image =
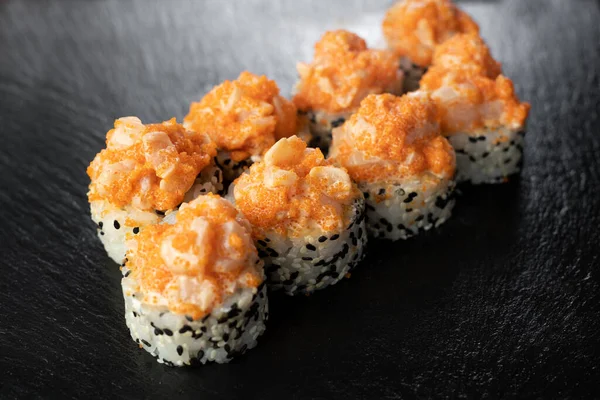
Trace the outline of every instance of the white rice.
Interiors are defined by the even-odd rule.
[[[257,345],[257,339],[266,329],[265,324],[268,318],[268,303],[265,284],[257,288],[239,290],[227,298],[223,304],[215,308],[212,313],[199,320],[193,320],[187,316],[170,312],[167,307],[146,304],[141,301],[142,293],[129,293],[137,284],[131,277],[123,277],[122,284],[125,302],[125,319],[133,340],[157,359],[158,362],[173,366],[198,365],[210,362],[225,363],[253,348]]]
[[[310,131],[312,135],[312,139],[310,143],[310,147],[319,147],[326,155],[332,140],[332,129],[341,126],[354,112],[347,112],[331,114],[325,111],[317,110],[312,110],[307,112],[308,117],[310,121]]]
[[[367,234],[364,215],[364,199],[355,200],[353,207],[353,216],[348,226],[340,232],[322,232],[300,237],[289,238],[276,233],[269,233],[265,238],[255,241],[260,256],[265,262],[265,270],[270,288],[277,290],[282,289],[286,294],[291,295],[309,293],[337,283],[362,260],[367,240]]]
[[[428,69],[427,67],[421,67],[415,64],[413,64],[410,58],[404,56],[400,58],[400,69],[404,72],[403,93],[406,93],[418,90],[420,86],[420,81],[422,77]]]
[[[470,182],[474,184],[489,183],[500,183],[505,182],[508,176],[519,172],[521,168],[524,139],[524,131],[512,131],[504,128],[499,130],[489,130],[478,133],[461,133],[449,135],[447,138],[454,148],[456,153],[457,173],[457,182]]]
[[[367,183],[359,184],[359,188],[363,191],[366,201],[367,228],[371,236],[393,240],[406,239],[419,233],[440,225],[450,217],[454,204],[453,193],[454,181],[440,178],[428,173],[416,179],[410,179],[392,183],[385,182]]]

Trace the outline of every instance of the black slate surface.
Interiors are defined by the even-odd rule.
[[[409,241],[392,244],[373,241],[367,260],[348,280],[313,296],[298,298],[271,296],[271,320],[258,348],[229,365],[212,365],[197,369],[178,369],[161,366],[132,342],[125,327],[118,269],[105,255],[87,213],[85,166],[103,146],[104,135],[116,117],[136,114],[146,122],[184,116],[190,103],[223,79],[235,78],[243,68],[275,78],[287,94],[295,78],[294,62],[311,58],[312,44],[325,29],[343,25],[377,42],[380,17],[390,1],[150,1],[120,2],[86,1],[0,1],[0,397],[191,397],[203,399],[369,398],[388,399],[422,397],[520,397],[575,398],[600,396],[600,257],[600,113],[600,9],[598,1],[539,0],[461,3],[480,24],[495,56],[503,62],[505,73],[514,79],[519,95],[532,103],[523,175],[506,185],[463,188],[453,218],[437,231]]]

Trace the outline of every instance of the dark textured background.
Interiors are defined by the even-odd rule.
[[[85,167],[103,145],[104,136],[116,117],[135,114],[147,122],[184,116],[190,103],[223,79],[235,78],[244,68],[276,79],[287,95],[295,78],[294,62],[310,58],[313,43],[325,28],[348,27],[380,44],[379,19],[390,1],[151,1],[121,2],[85,1],[0,1],[0,396],[143,397],[174,395],[198,398],[372,398],[387,399],[421,397],[600,397],[600,254],[600,115],[600,9],[598,1],[540,0],[460,3],[478,20],[495,56],[503,62],[506,74],[514,79],[519,95],[532,103],[523,175],[507,185],[464,188],[452,219],[439,230],[400,244],[372,243],[368,258],[350,279],[313,296],[298,298],[271,296],[272,318],[258,348],[229,365],[212,365],[193,370],[163,367],[132,342],[124,322],[118,271],[104,253],[88,215]]]

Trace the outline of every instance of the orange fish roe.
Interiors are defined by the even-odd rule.
[[[259,258],[250,235],[250,227],[248,223],[229,202],[213,194],[208,194],[181,206],[178,212],[176,224],[159,224],[150,226],[130,240],[126,266],[131,270],[131,276],[138,286],[132,290],[143,293],[143,301],[149,304],[160,306],[166,305],[172,312],[191,316],[195,319],[203,317],[239,288],[256,288],[263,280],[262,264],[258,263]]]
[[[187,130],[173,118],[162,123],[144,125],[137,117],[124,117],[115,121],[114,128],[108,132],[106,141],[107,147],[98,154],[87,169],[87,173],[92,180],[88,194],[89,201],[105,200],[118,207],[132,205],[141,210],[169,210],[181,203],[185,194],[189,190],[200,171],[209,165],[216,152],[216,148],[208,136]]]
[[[442,68],[433,68],[424,75],[421,81],[421,88],[431,92],[431,97],[437,104],[441,117],[442,134],[447,135],[464,132],[472,132],[482,129],[496,129],[500,127],[507,127],[514,130],[523,129],[531,104],[519,101],[515,93],[512,81],[507,77],[499,75],[494,80],[482,75],[477,75],[468,70],[458,69],[447,70]]]
[[[435,47],[448,39],[457,33],[467,33],[478,34],[480,28],[468,15],[460,10],[449,0],[404,0],[398,2],[388,10],[383,22],[383,31],[390,49],[394,51],[397,56],[406,56],[414,63],[423,67],[428,67],[431,63]]]
[[[344,169],[336,167],[326,160],[319,149],[307,148],[306,143],[294,136],[289,138],[279,140],[265,155],[263,161],[253,164],[249,174],[242,175],[235,181],[234,192],[236,206],[248,219],[253,226],[254,237],[263,237],[266,232],[274,231],[280,234],[295,237],[303,236],[314,229],[329,232],[338,231],[345,227],[352,213],[349,211],[353,200],[361,195]]]
[[[314,60],[311,64],[299,63],[297,67],[300,78],[293,101],[300,110],[322,110],[333,113],[350,111],[358,106],[361,100],[369,94],[394,90],[400,81],[398,61],[390,51],[368,49],[364,40],[357,35],[344,30],[327,31],[315,46]]]
[[[231,152],[231,158],[235,161],[240,161],[254,155],[261,155],[274,144],[277,139],[290,136],[296,132],[296,108],[292,103],[279,95],[279,89],[276,83],[263,76],[258,76],[248,72],[242,72],[236,81],[226,81],[212,89],[200,102],[192,103],[189,114],[184,118],[184,124],[197,131],[207,133],[216,144],[219,149]]]
[[[434,103],[425,92],[415,92],[399,97],[388,94],[367,96],[356,113],[342,126],[333,130],[333,142],[330,152],[330,158],[344,166],[355,181],[362,182],[374,182],[416,176],[428,171],[441,176],[453,177],[455,168],[455,157],[452,147],[445,138],[440,135],[439,117]]]
[[[461,69],[492,78],[496,78],[501,72],[501,64],[492,57],[489,49],[481,37],[475,34],[457,34],[440,45],[435,50],[432,65],[432,69]]]

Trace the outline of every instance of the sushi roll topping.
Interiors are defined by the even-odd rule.
[[[107,147],[99,153],[91,163],[87,170],[91,183],[88,195],[89,201],[105,200],[117,207],[132,206],[140,210],[168,210],[174,208],[182,202],[185,194],[193,184],[198,174],[209,164],[216,153],[216,147],[207,135],[187,130],[173,118],[162,123],[144,125],[137,117],[124,117],[115,121],[114,128],[107,133],[106,143]]]
[[[265,232],[272,231],[294,237],[302,236],[314,230],[329,232],[338,231],[346,226],[351,215],[350,211],[353,200],[361,196],[360,192],[352,182],[348,174],[344,169],[334,166],[326,160],[319,149],[308,148],[305,142],[295,136],[285,139],[281,139],[266,153],[263,161],[255,164],[250,168],[250,172],[241,176],[235,181],[234,194],[236,206],[248,219],[253,226],[254,237],[264,237]]]
[[[473,132],[483,129],[497,129],[501,127],[507,127],[513,130],[519,130],[523,128],[529,112],[530,105],[524,102],[520,102],[516,95],[512,81],[503,75],[499,75],[494,80],[482,75],[477,75],[466,69],[453,69],[433,68],[424,75],[421,81],[421,89],[430,91],[432,99],[436,102],[441,118],[442,131],[444,135],[465,132]]]
[[[401,80],[401,73],[398,69],[399,63],[392,53],[384,50],[376,50],[368,49],[365,41],[357,35],[344,30],[327,31],[315,46],[314,60],[311,64],[299,63],[297,67],[300,78],[293,101],[300,110],[322,110],[332,113],[351,111],[358,106],[363,98],[372,93],[381,93],[395,90]]]
[[[440,135],[439,119],[435,105],[426,92],[413,92],[401,97],[385,94],[368,96],[361,104],[360,109],[341,127],[333,130],[333,145],[330,150],[330,158],[338,162],[347,169],[353,179],[360,182],[371,182],[416,176],[426,172],[432,173],[438,176],[450,178],[454,175],[455,165],[454,151],[446,139]]]
[[[231,158],[235,161],[240,161],[252,156],[260,156],[280,138],[289,136],[295,133],[297,129],[296,107],[289,101],[279,95],[279,89],[276,83],[263,76],[258,76],[248,72],[242,72],[236,81],[226,81],[212,89],[200,102],[192,103],[189,114],[184,118],[184,124],[197,131],[207,133],[217,145],[218,149],[231,152]]]
[[[431,63],[435,47],[458,33],[464,33],[479,34],[479,27],[468,15],[460,10],[449,0],[405,0],[398,2],[387,11],[383,23],[383,32],[389,47],[399,57],[406,56],[414,63],[422,67],[428,67]]]
[[[460,69],[488,77],[493,79],[501,74],[501,64],[492,57],[489,49],[481,37],[475,34],[458,34],[436,47],[433,57],[432,69],[438,69],[453,70]]]
[[[203,317],[240,288],[256,288],[263,282],[262,266],[250,235],[250,227],[248,223],[228,201],[209,193],[181,206],[177,214],[175,224],[160,224],[149,226],[139,234],[130,238],[126,267],[131,271],[130,276],[137,285],[132,291],[143,293],[143,303],[159,306],[166,306],[174,313],[188,315],[195,319]]]

